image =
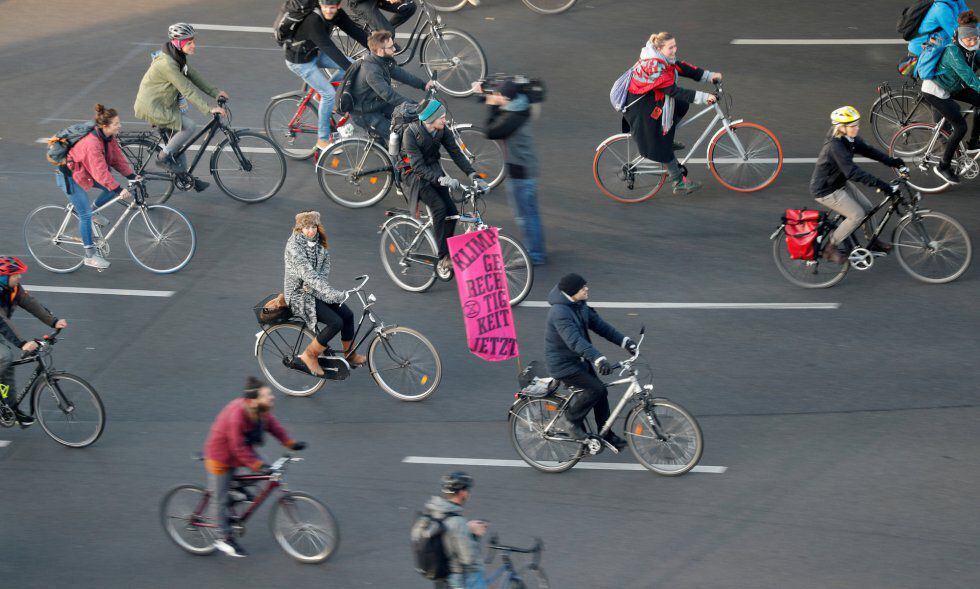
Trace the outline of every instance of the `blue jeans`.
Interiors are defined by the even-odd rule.
[[[453,589],[489,589],[482,570],[469,573],[455,573],[450,575],[448,580],[449,586]]]
[[[329,140],[331,132],[331,114],[333,110],[335,95],[335,91],[330,82],[342,79],[344,73],[342,69],[329,80],[320,68],[326,68],[339,69],[339,65],[322,53],[318,53],[317,57],[307,63],[297,64],[286,61],[286,65],[291,71],[302,79],[320,94],[318,138],[325,141]]]
[[[72,180],[71,185],[71,191],[68,195],[69,200],[73,206],[79,218],[79,223],[80,235],[84,245],[87,248],[92,247],[93,243],[91,221],[93,208],[89,200],[87,193],[76,183]],[[95,202],[95,209],[105,204],[115,197],[115,193],[96,182],[92,188],[102,190]]]
[[[517,223],[522,233],[523,244],[528,250],[532,263],[539,264],[544,263],[546,259],[543,229],[541,223],[537,201],[537,178],[529,178],[523,179],[507,178],[508,193]]]

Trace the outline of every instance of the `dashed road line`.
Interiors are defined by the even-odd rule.
[[[627,309],[682,309],[705,310],[835,310],[840,308],[840,303],[695,303],[655,302],[590,302],[589,306],[596,308]],[[548,308],[552,305],[546,301],[524,300],[519,306],[535,308]]]
[[[25,285],[25,288],[31,291],[44,292],[86,294],[125,296],[150,297],[168,298],[177,293],[175,291],[125,289],[90,288],[78,287],[67,287],[34,285]]]
[[[5,440],[0,440],[0,448],[6,447],[10,445],[13,442]]]
[[[441,465],[476,466],[487,466],[531,468],[528,464],[521,460],[483,459],[471,458],[431,457],[421,456],[407,456],[402,461],[403,463]],[[573,467],[578,470],[598,470],[649,471],[640,464],[628,463],[590,462],[580,462]],[[690,472],[710,474],[721,474],[726,472],[728,467],[722,466],[707,466],[697,465]]]
[[[887,38],[861,38],[849,39],[845,38],[809,39],[747,39],[735,38],[729,44],[738,45],[907,45],[908,42],[901,39]]]

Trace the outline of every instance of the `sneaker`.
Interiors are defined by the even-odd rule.
[[[933,169],[934,173],[945,181],[952,184],[957,184],[961,181],[958,176],[949,165],[944,166],[941,164],[937,164]]]
[[[207,189],[210,185],[210,183],[194,178],[194,190],[197,192],[202,192]]]
[[[614,433],[613,432],[609,432],[604,436],[604,440],[613,446],[617,451],[621,451],[626,448],[627,442]]]
[[[108,227],[110,225],[110,221],[103,215],[99,213],[92,213],[92,222],[102,228]]]
[[[674,141],[673,143],[672,141],[672,151],[680,151],[684,149],[685,149],[686,145],[682,143]]]
[[[701,183],[696,181],[683,178],[673,182],[673,193],[676,194],[686,194],[685,195],[693,193],[701,187]]]
[[[247,553],[234,539],[230,538],[224,539],[217,539],[214,544],[215,548],[228,555],[234,557],[246,557]]]
[[[35,423],[35,418],[32,416],[24,413],[18,409],[15,412],[16,418],[22,429],[23,428],[27,428]]]
[[[570,421],[566,417],[562,416],[554,421],[553,429],[566,434],[572,438],[578,440],[588,437],[587,433],[580,425]]]
[[[172,154],[161,151],[157,156],[156,159],[157,164],[167,170],[174,173],[182,173],[183,171],[182,167]]]
[[[99,253],[93,252],[89,256],[87,251],[84,261],[84,265],[100,270],[104,270],[110,267],[110,263]]]
[[[446,256],[439,260],[436,266],[436,273],[438,278],[444,281],[449,281],[452,277],[452,262],[449,256]]]

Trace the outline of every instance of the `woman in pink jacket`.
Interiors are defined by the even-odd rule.
[[[86,193],[97,187],[101,192],[93,204],[98,208],[118,196],[124,199],[130,198],[130,193],[113,177],[110,167],[129,179],[135,179],[135,174],[123,154],[116,137],[122,127],[117,111],[100,104],[95,104],[95,127],[91,133],[80,140],[69,151],[68,164],[73,182],[70,183],[68,197],[79,217],[80,233],[85,249],[85,265],[104,270],[111,264],[98,253],[93,244],[91,224],[93,220],[102,228],[109,224],[108,220],[97,213],[93,215],[93,207]]]

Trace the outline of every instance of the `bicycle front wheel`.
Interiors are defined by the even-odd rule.
[[[120,137],[119,144],[121,149],[128,162],[136,174],[143,177],[146,194],[146,200],[148,204],[163,204],[169,199],[173,192],[175,187],[173,175],[156,161],[161,147],[156,141],[141,137]]]
[[[264,122],[266,135],[279,147],[287,158],[294,160],[304,160],[310,158],[314,153],[318,139],[319,117],[315,101],[311,99],[300,109],[306,95],[281,98],[272,102],[265,111]]]
[[[932,113],[931,109],[918,92],[906,92],[904,90],[898,93],[889,93],[878,98],[871,108],[870,115],[871,126],[874,136],[881,146],[887,149],[896,132],[911,123],[932,121]]]
[[[558,14],[566,11],[574,5],[577,0],[523,0],[523,3],[531,10],[540,14]]]
[[[234,199],[249,204],[265,201],[273,196],[281,189],[286,177],[286,159],[279,147],[270,139],[260,134],[248,131],[229,131],[230,136],[219,144],[210,161],[211,172],[221,190]]]
[[[33,408],[34,414],[46,434],[60,444],[68,447],[79,448],[87,447],[97,441],[103,432],[105,424],[105,410],[99,395],[92,386],[79,377],[66,373],[52,373],[39,386],[35,392],[33,400]]]
[[[819,257],[813,260],[794,259],[790,257],[785,238],[785,233],[781,231],[772,241],[772,252],[774,263],[782,275],[790,282],[797,286],[805,288],[826,288],[834,286],[844,278],[849,268],[849,263],[838,264]]]
[[[429,75],[436,74],[436,85],[444,92],[455,97],[464,97],[473,94],[472,83],[486,78],[488,69],[486,56],[480,45],[471,35],[453,28],[442,28],[438,37],[431,34],[426,36],[422,44],[420,55],[422,65]]]
[[[930,211],[907,216],[896,226],[893,239],[893,247],[899,263],[904,270],[919,281],[936,284],[950,282],[960,277],[967,269],[972,259],[972,246],[969,236],[963,226],[954,219],[944,214]]]
[[[211,524],[215,523],[208,517],[209,494],[204,488],[193,485],[183,485],[170,490],[161,501],[160,512],[161,523],[167,536],[178,546],[187,552],[198,555],[206,555],[214,552],[218,531],[218,527],[203,526],[198,524]]]
[[[505,161],[504,150],[500,142],[488,139],[484,129],[467,125],[457,125],[456,130],[459,136],[459,147],[470,162],[480,178],[484,180],[491,188],[500,184],[505,176]],[[450,156],[444,152],[441,157],[443,170],[451,170],[450,175],[464,183],[469,183],[469,178],[455,164]]]
[[[665,476],[677,476],[687,473],[700,461],[703,451],[703,438],[701,430],[695,418],[679,404],[663,399],[653,401],[653,410],[646,410],[641,406],[634,408],[626,420],[627,443],[635,457],[643,466],[656,473]]]
[[[559,473],[571,469],[582,457],[585,447],[575,440],[550,440],[545,437],[546,429],[559,413],[561,401],[554,398],[523,399],[513,408],[509,417],[512,444],[520,457],[528,464],[539,471],[550,473]]]
[[[196,251],[196,234],[189,220],[179,211],[166,205],[155,205],[141,208],[128,220],[125,231],[125,242],[131,256],[135,262],[146,270],[159,274],[168,274],[178,271],[187,265]]]
[[[391,160],[386,151],[373,141],[361,138],[350,138],[333,144],[319,156],[316,167],[318,182],[323,193],[336,203],[349,208],[362,208],[374,205],[385,197],[389,191],[394,179],[394,171]]]
[[[78,232],[79,222],[77,216],[69,214],[66,207],[55,205],[46,205],[37,208],[29,214],[24,226],[24,235],[28,250],[34,259],[43,267],[51,272],[66,273],[76,270],[84,263],[84,248]]]
[[[505,235],[499,235],[499,241],[504,269],[507,280],[511,306],[516,306],[526,298],[533,286],[533,266],[526,250],[519,242]]]
[[[935,173],[934,169],[940,162],[949,139],[948,133],[941,132],[936,136],[936,124],[916,123],[900,129],[891,140],[888,151],[891,156],[904,158],[910,171],[908,184],[915,189],[927,193],[936,193],[944,190],[951,185]],[[951,163],[953,169],[958,171],[960,154],[957,150]]]
[[[261,371],[265,378],[280,391],[290,396],[303,397],[310,396],[322,388],[326,381],[310,374],[294,369],[289,366],[295,356],[302,352],[313,340],[315,336],[307,327],[290,322],[267,327],[259,337],[256,343],[256,356]]]
[[[431,288],[436,279],[435,268],[437,248],[435,241],[430,231],[422,229],[422,224],[410,217],[398,217],[385,224],[380,241],[380,254],[385,271],[395,284],[404,290],[412,292],[423,292]]]
[[[375,382],[387,393],[401,401],[420,401],[429,397],[440,384],[442,370],[441,359],[434,345],[420,333],[407,327],[397,326],[386,329],[373,340],[368,351],[368,365]]]
[[[714,136],[708,147],[707,154],[709,168],[717,181],[730,190],[746,193],[762,190],[774,182],[782,167],[783,157],[781,145],[773,133],[763,126],[748,122],[733,123],[728,129],[723,129]]]
[[[597,149],[593,164],[594,179],[601,192],[610,198],[622,203],[637,203],[645,201],[655,196],[664,184],[668,174],[664,164],[644,159],[640,154],[635,142],[629,134],[623,134],[608,139]]]
[[[276,502],[270,514],[270,528],[274,537],[284,551],[296,560],[303,563],[314,564],[325,562],[336,552],[340,541],[339,530],[333,515],[327,506],[308,494],[299,492],[290,492],[285,494]]]

